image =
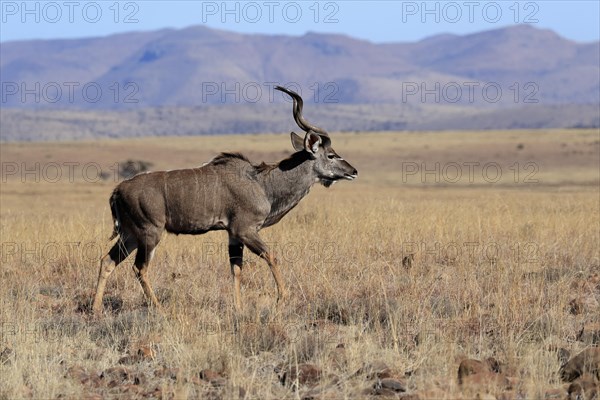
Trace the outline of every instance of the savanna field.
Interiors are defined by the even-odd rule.
[[[101,257],[111,247],[112,220],[107,198],[118,181],[118,166],[129,160],[151,161],[153,170],[199,166],[222,151],[241,151],[253,162],[275,162],[292,153],[288,135],[157,138],[49,143],[3,143],[0,152],[2,164],[1,190],[0,398],[61,398],[358,399],[369,398],[442,399],[539,399],[592,398],[600,377],[600,138],[598,130],[534,130],[528,131],[356,133],[332,133],[333,148],[359,171],[358,179],[325,188],[318,185],[286,218],[260,234],[277,254],[289,293],[285,303],[276,308],[276,289],[267,264],[246,250],[242,281],[243,313],[235,316],[226,232],[213,232],[201,236],[165,235],[150,266],[149,278],[165,312],[163,316],[148,306],[132,270],[133,256],[121,264],[108,280],[102,317],[89,314]]]

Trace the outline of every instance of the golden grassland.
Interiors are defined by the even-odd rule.
[[[275,310],[275,287],[266,264],[247,252],[242,278],[243,315],[234,316],[225,232],[194,236],[165,236],[150,267],[150,279],[166,311],[163,317],[147,307],[128,258],[110,278],[105,298],[105,315],[95,319],[87,313],[98,275],[98,259],[111,247],[108,238],[113,228],[107,201],[115,182],[114,164],[131,158],[152,161],[156,170],[200,165],[221,151],[241,151],[254,161],[276,161],[291,153],[287,135],[161,138],[65,143],[15,143],[2,145],[0,315],[0,398],[238,398],[363,398],[376,392],[377,379],[371,372],[384,362],[410,394],[424,398],[468,398],[503,395],[512,398],[542,398],[550,393],[567,394],[559,375],[559,355],[568,350],[572,355],[596,343],[598,337],[581,335],[582,327],[600,323],[600,286],[589,286],[600,269],[600,135],[596,130],[358,133],[332,134],[334,148],[360,171],[358,180],[314,189],[301,204],[277,225],[261,232],[277,253],[290,294],[283,306]],[[500,360],[511,387],[493,384],[465,386],[457,383],[457,368],[463,358]],[[308,363],[319,368],[318,379],[290,383],[290,367]],[[206,368],[220,373],[220,379],[207,379]],[[412,264],[402,260],[412,254]],[[99,179],[100,169],[108,179]]]

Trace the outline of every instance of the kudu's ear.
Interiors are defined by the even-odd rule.
[[[300,136],[294,132],[291,132],[290,135],[293,148],[297,151],[300,151],[304,150],[304,141],[301,136]]]
[[[314,155],[318,152],[319,148],[320,143],[321,145],[321,140],[320,136],[311,132],[308,132],[305,137],[304,140],[304,149],[311,154]]]

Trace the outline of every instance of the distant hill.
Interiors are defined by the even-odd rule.
[[[13,140],[28,131],[33,138],[39,129],[57,125],[51,115],[63,115],[60,125],[69,132],[102,110],[127,113],[127,119],[140,129],[160,134],[248,132],[289,126],[287,113],[280,122],[269,122],[265,116],[290,110],[270,103],[283,101],[281,94],[273,95],[272,84],[298,83],[307,102],[320,103],[306,111],[310,118],[331,129],[409,129],[423,127],[434,129],[489,126],[497,128],[512,126],[546,125],[544,117],[560,128],[564,125],[599,126],[596,107],[600,102],[600,42],[578,43],[563,38],[551,31],[527,25],[518,25],[464,36],[439,35],[416,42],[376,44],[342,35],[310,33],[300,36],[242,34],[195,26],[179,30],[168,29],[115,35],[99,38],[42,41],[38,40],[7,42],[0,45],[0,70],[2,85],[2,140]],[[189,113],[189,118],[202,115],[203,119],[194,121],[197,128],[190,132],[178,118]],[[84,124],[96,136],[103,133]],[[47,114],[54,109],[63,109],[59,114]],[[164,125],[164,129],[157,133],[155,127]],[[518,120],[512,121],[510,115],[519,115]]]

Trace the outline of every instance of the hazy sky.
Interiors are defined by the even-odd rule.
[[[248,33],[258,33],[300,35],[308,31],[340,33],[376,42],[412,41],[440,33],[462,34],[497,28],[517,23],[526,23],[542,28],[549,28],[569,39],[586,42],[600,40],[600,2],[596,0],[584,1],[427,1],[261,1],[166,1],[162,0],[138,1],[78,1],[74,0],[42,1],[1,1],[0,41],[31,39],[72,38],[108,35],[120,32],[154,30],[164,28],[180,28],[192,25],[205,25],[210,27]]]

